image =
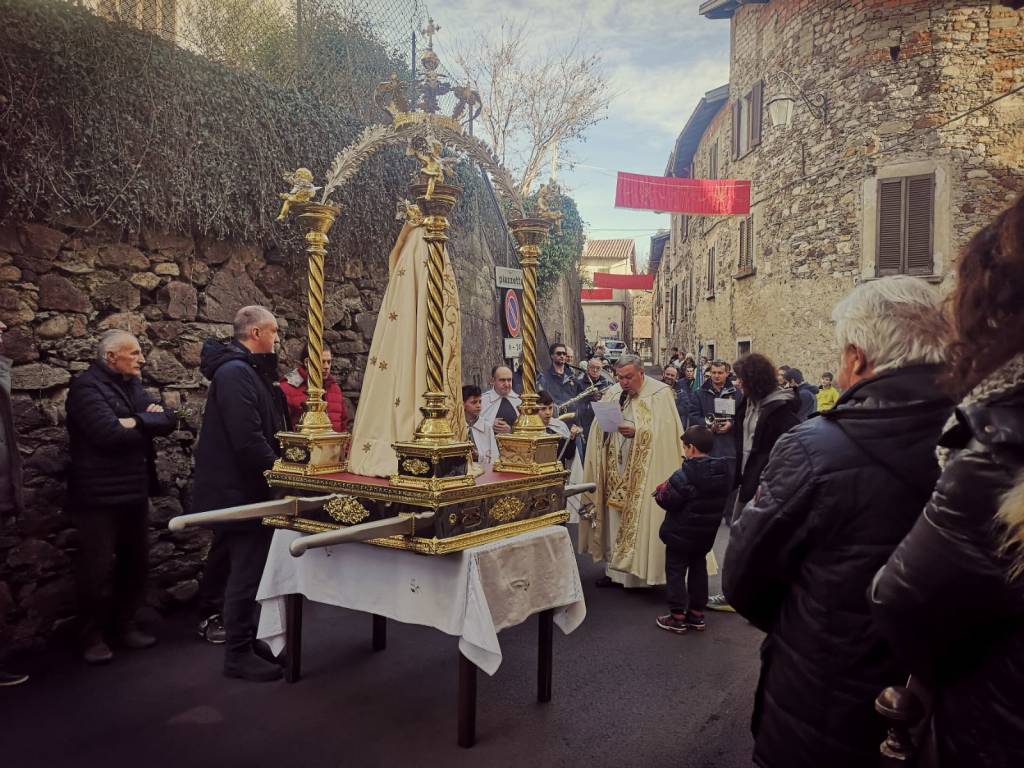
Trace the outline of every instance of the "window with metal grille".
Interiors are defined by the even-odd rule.
[[[737,340],[737,358],[742,356],[750,353],[752,344],[751,340],[747,339],[748,340]]]
[[[739,222],[739,245],[738,272],[741,274],[752,271],[754,266],[754,218],[752,214]]]
[[[933,174],[880,179],[878,185],[878,230],[876,254],[876,276],[901,274],[918,275],[933,275],[934,216],[935,178]]]
[[[707,260],[707,274],[706,295],[709,297],[713,297],[715,292],[715,248],[711,247],[708,251]]]

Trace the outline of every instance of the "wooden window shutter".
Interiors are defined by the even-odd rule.
[[[711,247],[708,252],[707,275],[707,293],[710,295],[714,295],[715,289],[715,248]]]
[[[901,272],[903,245],[903,178],[879,180],[879,187],[877,212],[878,226],[876,272],[877,276],[895,275]]]
[[[747,219],[747,265],[748,269],[753,269],[754,265],[755,234],[754,223],[754,216],[752,212]]]
[[[911,275],[933,275],[933,259],[934,175],[930,175],[907,177],[906,182],[906,249],[905,272]]]
[[[748,247],[747,220],[742,218],[739,223],[739,248],[738,271],[741,272],[747,267],[747,253]]]
[[[734,161],[739,157],[740,149],[741,113],[741,105],[739,99],[732,104],[731,156]]]
[[[763,81],[758,81],[753,86],[751,93],[750,110],[750,144],[751,148],[761,145],[762,133],[763,93]]]

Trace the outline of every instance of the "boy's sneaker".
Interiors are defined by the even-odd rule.
[[[685,618],[685,623],[688,629],[700,632],[706,629],[705,621],[702,614],[695,612],[687,611]]]
[[[678,634],[683,634],[687,632],[687,624],[683,615],[678,615],[671,613],[657,617],[656,623],[659,628]]]
[[[200,621],[197,630],[198,636],[210,643],[215,644],[222,644],[226,642],[226,633],[220,614],[214,614]]]
[[[726,598],[723,594],[717,594],[710,597],[707,602],[707,608],[711,610],[723,612],[735,612],[735,610],[728,602]]]

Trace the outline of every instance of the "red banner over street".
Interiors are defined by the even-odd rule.
[[[615,274],[598,272],[593,275],[595,288],[618,289],[653,290],[654,274]]]
[[[599,288],[595,289],[581,289],[581,300],[611,300],[613,297],[613,293],[611,289],[606,289]]]
[[[695,215],[744,215],[750,212],[750,180],[711,180],[642,175],[618,171],[615,207]]]

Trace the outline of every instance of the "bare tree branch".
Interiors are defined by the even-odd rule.
[[[571,143],[583,140],[588,129],[605,118],[612,95],[608,82],[602,73],[600,56],[583,52],[579,37],[564,50],[532,50],[528,23],[505,19],[497,30],[468,42],[462,40],[456,45],[455,60],[472,86],[481,94],[483,109],[479,121],[482,131],[494,147],[498,160],[512,171],[521,194],[528,195],[540,176],[550,154],[556,148],[564,158]]]

